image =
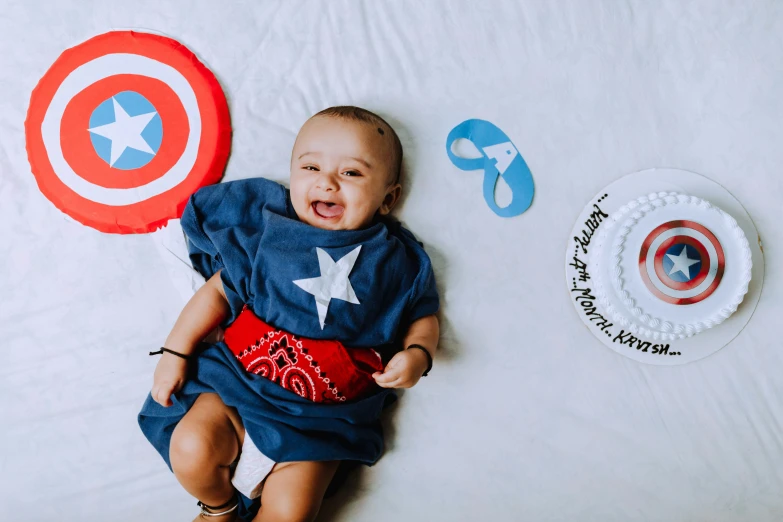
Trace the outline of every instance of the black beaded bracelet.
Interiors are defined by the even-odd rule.
[[[150,356],[163,354],[164,352],[172,354],[177,356],[186,360],[188,360],[192,357],[190,355],[186,355],[166,348],[165,347],[161,347],[158,351],[153,352],[149,352]]]
[[[421,345],[417,344],[410,344],[406,349],[416,348],[422,350],[426,354],[428,361],[428,367],[422,375],[422,377],[426,377],[432,368],[433,364],[433,359],[428,349]]]

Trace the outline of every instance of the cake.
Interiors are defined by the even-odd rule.
[[[720,324],[735,312],[746,294],[751,277],[752,261],[748,240],[735,219],[721,209],[698,197],[672,192],[662,192],[640,197],[624,205],[603,224],[590,254],[589,273],[593,280],[596,296],[614,322],[624,329],[640,337],[668,341],[687,338]]]

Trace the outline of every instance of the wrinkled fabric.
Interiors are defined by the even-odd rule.
[[[201,393],[217,393],[226,405],[235,408],[242,420],[246,433],[261,452],[275,462],[300,461],[352,460],[372,465],[379,459],[383,450],[383,436],[379,418],[384,406],[395,401],[393,390],[384,390],[363,400],[344,404],[324,404],[311,402],[260,376],[247,372],[223,343],[209,346],[191,362],[188,379],[180,392],[172,396],[173,406],[163,407],[148,396],[137,419],[142,431],[170,468],[169,449],[172,434],[177,424],[187,412]],[[256,507],[245,496],[244,501],[250,517]]]
[[[267,323],[295,335],[321,341],[338,340],[345,344],[392,353],[404,328],[414,320],[437,312],[438,298],[430,260],[416,239],[397,223],[378,221],[367,229],[354,231],[326,231],[297,220],[285,187],[260,177],[205,187],[191,197],[181,220],[194,267],[207,279],[219,271],[232,313],[225,322],[229,331],[245,307]],[[383,436],[379,419],[383,406],[396,399],[393,391],[371,387],[371,396],[337,404],[315,403],[260,375],[248,372],[223,341],[204,350],[196,359],[184,387],[172,398],[174,405],[165,409],[148,396],[137,419],[142,431],[170,467],[169,450],[173,430],[201,393],[216,392],[226,405],[237,409],[248,435],[260,451],[275,462],[345,460],[374,464],[383,452]],[[323,327],[316,297],[297,282],[325,276],[318,270],[330,261],[339,264],[346,255],[353,265],[332,276],[348,282],[342,295],[356,297],[350,301],[331,297]],[[250,516],[258,505],[243,496],[243,516]]]
[[[192,196],[182,216],[181,225],[187,237],[191,259],[195,268],[207,279],[219,270],[232,312],[227,322],[233,322],[246,303],[258,317],[275,327],[306,338],[336,340],[350,346],[378,347],[394,343],[401,327],[417,319],[438,312],[439,302],[432,266],[428,256],[413,235],[396,222],[379,220],[367,229],[333,231],[316,228],[297,220],[286,189],[277,183],[261,178],[254,178],[205,187]],[[356,256],[347,278],[358,303],[336,298],[329,300],[324,328],[320,326],[317,296],[303,288],[303,281],[324,277],[321,268],[325,254],[338,266],[346,256]],[[338,283],[346,281],[344,272],[333,279]]]

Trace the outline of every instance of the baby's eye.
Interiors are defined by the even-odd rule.
[[[361,173],[357,171],[353,170],[348,170],[350,171],[345,171],[343,174],[346,176],[352,177],[356,177],[361,176]]]
[[[305,165],[303,168],[303,169],[313,171],[318,171],[318,168],[312,165]]]

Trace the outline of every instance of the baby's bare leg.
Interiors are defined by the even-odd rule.
[[[178,424],[172,435],[169,455],[173,471],[177,479],[189,493],[207,505],[216,506],[222,505],[235,494],[230,479],[229,467],[239,453],[244,436],[244,429],[236,411],[223,403],[219,396],[213,393],[204,393],[199,396],[191,408]],[[225,517],[211,518],[215,522],[234,519],[235,512]]]
[[[277,464],[266,480],[262,489],[261,506],[260,511],[252,522],[310,522],[314,520],[320,508],[324,494],[338,467],[339,461],[330,462],[291,462]]]

